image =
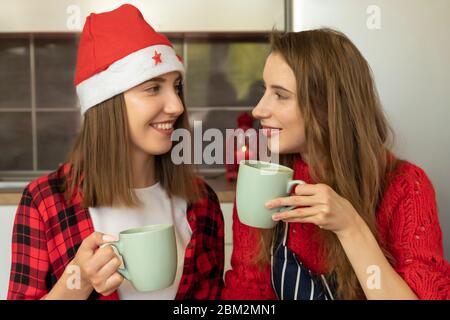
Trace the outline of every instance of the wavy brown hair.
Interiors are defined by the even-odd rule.
[[[123,92],[91,108],[85,113],[80,132],[69,156],[68,162],[70,167],[68,177],[66,181],[66,199],[70,199],[78,190],[82,195],[82,205],[86,207],[107,206],[122,206],[133,207],[141,205],[133,192],[132,179],[131,145],[126,107]],[[199,191],[194,180],[194,175],[190,165],[186,164],[175,165],[171,159],[171,151],[163,155],[155,156],[155,177],[168,194],[181,197],[188,201],[194,201],[199,198]],[[187,113],[185,111],[177,120],[174,125],[175,129],[180,128],[189,129]],[[180,96],[184,105],[184,100],[181,91]]]
[[[309,31],[282,33],[274,31],[271,36],[271,51],[280,54],[294,72],[296,79],[298,104],[304,118],[308,168],[312,179],[316,182],[329,185],[341,196],[348,200],[368,225],[373,234],[377,237],[376,218],[376,211],[388,182],[389,173],[393,171],[398,163],[389,151],[393,141],[393,135],[383,112],[368,63],[353,43],[342,33],[329,29],[318,29]],[[324,244],[327,268],[331,272],[327,275],[333,279],[336,286],[336,296],[340,299],[364,299],[364,294],[354,271],[336,235],[332,231],[321,230],[319,236]],[[261,230],[259,251],[255,258],[259,266],[267,265],[270,257],[270,249],[276,230]],[[295,155],[282,155],[279,162],[292,167]],[[383,249],[388,260],[392,261],[390,254]]]

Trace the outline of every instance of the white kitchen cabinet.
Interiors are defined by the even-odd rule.
[[[270,31],[274,26],[279,30],[285,30],[285,10],[284,1],[280,0],[188,0],[151,0],[111,0],[107,1],[89,0],[42,0],[38,1],[22,0],[0,1],[0,32],[79,32],[83,26],[86,16],[93,12],[98,13],[112,10],[125,3],[133,4],[142,12],[146,20],[157,30],[161,32],[259,32]]]
[[[9,276],[11,263],[11,240],[13,224],[16,210],[17,210],[17,206],[0,206],[0,272],[0,300],[6,299],[7,292],[9,280]]]

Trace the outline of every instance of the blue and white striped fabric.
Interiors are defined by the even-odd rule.
[[[271,263],[272,269],[272,285],[277,295],[280,300],[334,300],[333,289],[328,283],[324,275],[319,274],[315,274],[305,267],[291,250],[287,246],[288,223],[280,223],[279,229],[272,248],[272,259]]]

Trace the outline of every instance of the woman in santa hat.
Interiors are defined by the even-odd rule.
[[[67,162],[55,171],[30,183],[25,189],[17,211],[13,232],[12,263],[8,299],[214,299],[220,296],[223,272],[223,218],[217,196],[207,184],[194,176],[189,165],[175,165],[171,159],[171,134],[175,128],[188,128],[188,119],[184,107],[182,87],[184,72],[183,63],[166,37],[156,32],[144,19],[138,9],[130,5],[124,5],[112,11],[89,15],[80,38],[75,83],[83,116],[81,131]],[[142,225],[167,223],[175,226],[179,256],[176,279],[171,287],[151,292],[140,293],[117,272],[121,262],[111,247],[101,245],[115,240],[120,231]],[[69,289],[67,284],[74,266],[80,269],[79,289]]]

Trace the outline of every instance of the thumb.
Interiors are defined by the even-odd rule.
[[[104,234],[100,232],[94,232],[83,241],[82,245],[85,249],[89,249],[93,251],[97,250],[102,244],[109,242],[117,241],[118,239],[114,236],[106,234]]]

